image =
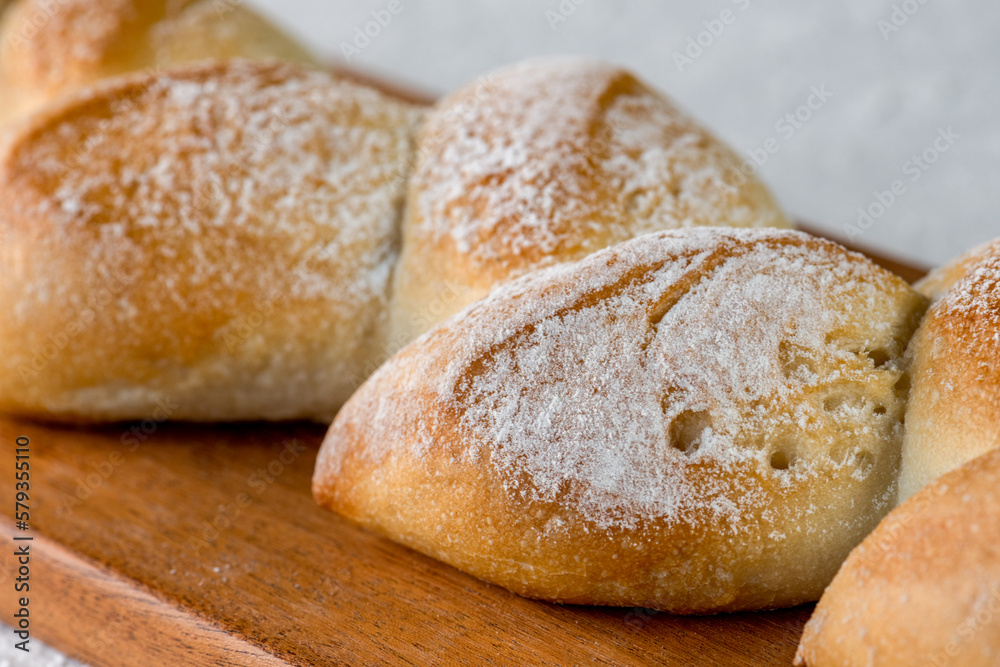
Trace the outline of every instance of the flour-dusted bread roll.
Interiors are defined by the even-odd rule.
[[[673,230],[646,235],[573,263],[536,272],[505,286],[415,341],[379,370],[339,412],[318,457],[312,488],[319,503],[364,526],[491,582],[528,596],[562,602],[653,607],[683,614],[783,607],[817,599],[848,553],[891,507],[895,498],[905,394],[899,384],[903,351],[926,301],[897,277],[839,246],[795,231],[718,229]]]
[[[910,394],[900,482],[900,499],[904,500],[938,476],[1000,445],[1000,239],[973,250],[926,279],[917,287],[936,300],[912,342],[912,390]]]
[[[172,419],[209,420],[313,418],[327,421],[363,378],[386,307],[388,282],[397,251],[403,188],[394,176],[410,162],[413,130],[421,112],[370,89],[300,66],[233,62],[114,81],[37,117],[0,149],[0,307],[0,411],[61,420],[117,420],[146,418],[170,404]]]
[[[313,56],[279,29],[249,9],[242,0],[18,0],[6,11],[0,34],[0,121],[10,120],[70,92],[92,84],[104,78],[147,69],[160,69],[200,60],[241,58],[270,59],[313,64]]]
[[[973,248],[933,271],[914,285],[916,289],[935,302],[939,300],[974,269],[985,261],[1000,255],[1000,238]]]
[[[616,66],[572,57],[530,61],[484,76],[441,101],[423,126],[418,142],[418,161],[411,181],[403,231],[404,247],[394,286],[392,343],[398,347],[483,295],[500,282],[544,266],[575,259],[650,231],[696,226],[783,227],[790,226],[765,187],[747,170],[739,157],[664,97]]]
[[[1000,664],[1000,451],[992,451],[937,479],[898,507],[852,552],[822,598],[805,629],[797,654],[796,665],[814,667],[909,667],[920,665],[939,667],[990,667]]]

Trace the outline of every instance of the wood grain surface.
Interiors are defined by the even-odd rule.
[[[364,531],[315,506],[310,495],[310,477],[324,428],[311,424],[250,424],[213,427],[146,422],[87,429],[74,429],[0,418],[0,464],[13,479],[16,437],[29,437],[31,481],[29,531],[14,528],[14,484],[5,482],[0,499],[5,509],[0,527],[9,546],[14,535],[31,536],[30,618],[33,635],[92,665],[325,665],[348,664],[642,665],[789,665],[810,606],[776,612],[681,618],[647,610],[562,606],[524,599]],[[8,548],[2,557],[0,612],[8,623],[16,610],[14,549]],[[902,266],[910,280],[922,272]]]

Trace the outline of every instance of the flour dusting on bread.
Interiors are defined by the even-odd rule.
[[[775,207],[759,206],[768,197],[755,181],[739,173],[739,159],[665,99],[616,66],[573,58],[525,62],[483,77],[440,105],[442,110],[430,116],[421,138],[421,159],[412,181],[416,222],[431,236],[450,236],[458,249],[476,262],[508,264],[516,258],[545,256],[572,249],[577,242],[585,254],[650,230],[701,225],[780,226],[785,222]],[[567,235],[567,229],[594,227],[594,234]]]
[[[1,261],[14,261],[21,247],[31,247],[32,263],[22,263],[5,284],[11,311],[20,317],[3,336],[4,359],[0,367],[13,393],[49,335],[60,336],[90,308],[88,301],[112,288],[114,303],[99,307],[99,316],[68,339],[54,359],[11,396],[0,396],[0,407],[56,416],[66,413],[100,419],[141,418],[151,413],[155,393],[187,397],[191,403],[173,418],[215,420],[312,417],[328,419],[364,378],[366,364],[377,355],[377,331],[387,305],[390,275],[396,259],[404,180],[421,111],[366,87],[300,66],[237,61],[134,76],[98,86],[40,115],[14,133],[0,159],[1,224],[12,232]],[[91,357],[109,340],[123,352],[106,364]]]
[[[340,412],[317,460],[313,491],[321,503],[409,545],[524,594],[581,603],[650,605],[682,613],[775,607],[815,599],[845,556],[890,508],[895,496],[906,389],[903,352],[927,301],[897,277],[833,243],[790,231],[701,228],[644,235],[579,261],[540,271],[505,285],[415,341],[379,370]]]
[[[903,400],[892,388],[902,375],[900,358],[914,322],[909,318],[864,329],[857,324],[890,307],[889,277],[874,273],[867,262],[830,244],[796,245],[798,237],[759,233],[710,232],[663,236],[658,243],[630,244],[582,269],[559,269],[508,289],[502,288],[471,314],[470,348],[451,363],[438,388],[462,412],[462,425],[476,436],[469,441],[490,443],[489,457],[512,491],[552,500],[572,489],[584,514],[603,527],[637,516],[675,516],[701,509],[726,516],[736,528],[748,510],[759,510],[766,502],[754,488],[735,489],[723,482],[698,489],[689,484],[688,467],[752,465],[781,484],[816,474],[830,466],[853,466],[860,479],[897,456]],[[503,321],[486,316],[491,308],[561,274],[573,273],[572,288],[555,303],[532,307],[528,297],[517,311],[497,310]],[[653,267],[639,278],[629,267]],[[603,298],[588,303],[588,294],[603,292]],[[678,259],[657,262],[664,255]]]

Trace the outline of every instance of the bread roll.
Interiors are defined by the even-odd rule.
[[[103,421],[147,418],[170,404],[169,418],[184,420],[329,418],[360,382],[385,310],[391,268],[396,258],[403,189],[394,176],[408,165],[419,110],[364,87],[300,66],[233,61],[113,81],[36,117],[0,148],[0,268],[0,411],[58,420]]]
[[[519,594],[560,602],[651,607],[683,614],[783,607],[817,599],[846,555],[877,523],[894,502],[905,394],[898,388],[903,352],[926,301],[900,279],[839,246],[795,231],[718,229],[677,230],[646,235],[572,263],[537,272],[504,286],[411,344],[378,371],[340,411],[321,448],[312,485],[317,502],[374,531]]]
[[[939,478],[894,510],[851,554],[824,595],[806,627],[797,654],[795,665],[813,667],[855,666],[906,667],[921,665],[941,667],[982,667],[1000,665],[1000,451],[993,451]]]
[[[765,187],[747,170],[741,170],[741,159],[664,97],[616,66],[581,59],[556,58],[526,62],[485,76],[443,99],[429,116],[418,139],[418,160],[410,186],[403,233],[404,247],[394,283],[392,345],[398,347],[485,294],[498,283],[540,267],[575,259],[647,232],[694,226],[775,227],[790,226]]]
[[[904,500],[938,476],[1000,445],[1000,239],[974,250],[928,277],[918,287],[937,301],[928,313],[912,343],[912,389],[906,415],[907,423],[900,482],[900,499]]]
[[[983,261],[1000,254],[1000,238],[969,250],[946,264],[934,270],[921,280],[915,284],[915,288],[934,302],[938,301],[972,270]]]
[[[253,12],[240,0],[19,0],[5,15],[0,34],[0,122],[8,121],[57,98],[104,78],[147,69],[158,69],[201,60],[241,58],[280,60],[313,64],[313,58],[307,51],[273,25]]]

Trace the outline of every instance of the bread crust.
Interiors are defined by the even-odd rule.
[[[165,68],[201,61],[240,58],[318,64],[307,50],[241,2],[207,0],[19,0],[4,14],[0,33],[0,122],[6,122],[106,78],[128,73]]]
[[[648,232],[694,226],[790,227],[765,186],[742,167],[740,158],[666,98],[617,66],[578,58],[549,58],[526,62],[485,75],[443,99],[429,115],[418,139],[418,160],[411,179],[403,231],[404,247],[395,281],[393,304],[393,340],[399,347],[488,292],[495,285],[535,269],[572,260]]]
[[[0,288],[0,411],[64,421],[106,421],[147,418],[167,400],[171,419],[209,421],[310,418],[327,421],[365,377],[384,317],[390,271],[396,257],[403,189],[394,177],[408,166],[419,109],[322,72],[297,66],[234,61],[119,79],[90,90],[37,117],[14,134],[0,152],[0,265],[4,273]]]
[[[653,233],[570,264],[532,274],[505,286],[415,341],[379,370],[340,411],[321,449],[312,485],[317,502],[376,532],[523,595],[568,603],[653,607],[683,614],[785,607],[817,598],[845,556],[892,506],[898,464],[903,398],[895,389],[903,349],[924,308],[924,300],[899,279],[832,243],[793,232],[716,229]]]
[[[992,451],[933,481],[896,509],[853,551],[822,598],[805,629],[794,664],[811,667],[857,666],[904,667],[923,664],[953,667],[978,667],[1000,663],[1000,520],[1000,451]]]
[[[907,427],[900,481],[900,501],[904,500],[935,478],[1000,445],[1000,239],[973,250],[928,277],[917,287],[936,300],[912,341],[912,385],[907,412]]]

